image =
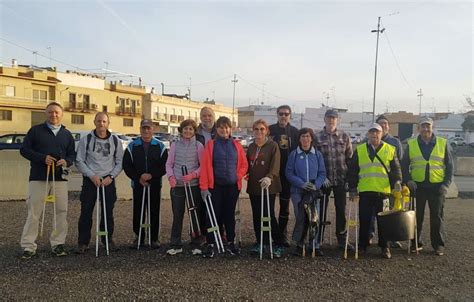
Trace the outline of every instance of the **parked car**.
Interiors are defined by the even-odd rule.
[[[452,147],[462,146],[466,145],[464,138],[460,137],[452,137],[448,139],[448,141]]]
[[[248,141],[242,136],[238,135],[234,135],[233,138],[239,142],[242,146],[242,147],[247,148],[248,146]]]
[[[81,138],[88,135],[91,131],[89,130],[79,130],[81,131],[77,131],[71,132],[73,137],[75,141],[75,151],[77,152],[78,145]],[[123,149],[124,150],[126,149],[129,143],[129,142],[133,139],[120,133],[112,132],[112,134],[116,134],[119,139]]]
[[[20,149],[21,146],[26,135],[27,134],[5,134],[7,135],[0,136],[0,150],[16,150]]]
[[[169,135],[171,134],[163,133],[154,133],[154,135],[153,136],[164,144],[167,149],[171,148],[170,147],[170,140],[169,140],[171,136]]]

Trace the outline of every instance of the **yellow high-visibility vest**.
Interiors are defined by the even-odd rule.
[[[444,162],[447,140],[440,137],[436,137],[436,142],[434,147],[431,153],[428,161],[424,159],[420,148],[418,143],[417,138],[415,138],[408,140],[410,164],[410,172],[412,180],[416,182],[421,182],[425,181],[426,169],[429,168],[429,179],[430,183],[440,183],[444,181],[445,173],[445,166]]]
[[[386,170],[380,161],[375,156],[373,161],[371,161],[367,148],[367,144],[362,144],[357,147],[358,160],[359,168],[360,168],[359,175],[358,192],[377,192],[390,194],[391,190],[389,176]],[[394,158],[396,151],[395,147],[387,143],[383,143],[382,147],[378,150],[377,155],[382,161],[386,168],[390,171],[390,163]]]

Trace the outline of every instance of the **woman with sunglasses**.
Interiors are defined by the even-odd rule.
[[[200,182],[201,195],[204,200],[211,197],[214,210],[218,225],[224,225],[226,232],[228,244],[226,250],[231,255],[238,255],[241,251],[234,245],[235,233],[235,212],[236,204],[242,185],[242,179],[247,172],[248,166],[244,151],[240,143],[234,140],[231,135],[231,122],[229,118],[225,117],[220,117],[216,122],[216,134],[215,138],[207,142],[201,161]],[[207,233],[207,239],[208,245],[206,251],[203,256],[211,259],[214,255],[214,239],[212,233]],[[210,228],[210,220],[208,216],[207,222]]]
[[[261,119],[254,122],[253,129],[255,140],[249,147],[247,151],[247,158],[249,165],[247,191],[249,195],[252,209],[254,230],[256,238],[256,242],[249,251],[253,254],[260,254],[260,248],[261,208],[261,200],[262,188],[269,190],[269,201],[270,207],[269,211],[271,219],[271,234],[276,246],[273,250],[275,257],[280,258],[284,252],[282,237],[275,215],[274,209],[276,194],[281,192],[280,171],[280,151],[277,143],[268,138],[269,132],[268,123]],[[268,246],[269,242],[269,237],[265,233],[263,245]],[[264,206],[264,214],[268,214],[267,204],[265,199]]]
[[[302,128],[298,133],[298,145],[297,149],[291,152],[289,156],[286,168],[286,176],[291,184],[291,199],[293,204],[296,221],[292,239],[297,244],[293,254],[298,255],[302,255],[308,221],[304,217],[303,213],[304,209],[303,198],[308,197],[304,195],[319,190],[326,178],[326,173],[323,156],[320,152],[313,147],[313,143],[315,138],[313,130],[309,128]],[[317,256],[324,256],[319,246],[318,234],[315,234],[314,240],[315,248],[315,252]],[[319,199],[317,199],[315,206],[319,218]]]

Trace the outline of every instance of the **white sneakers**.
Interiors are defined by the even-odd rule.
[[[172,248],[166,251],[168,252],[165,252],[169,255],[175,255],[183,252],[183,249],[181,248]]]

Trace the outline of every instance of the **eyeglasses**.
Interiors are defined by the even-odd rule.
[[[281,116],[288,116],[291,114],[288,112],[279,112],[278,115]]]
[[[265,128],[255,128],[252,130],[257,131],[264,131],[267,129]]]

